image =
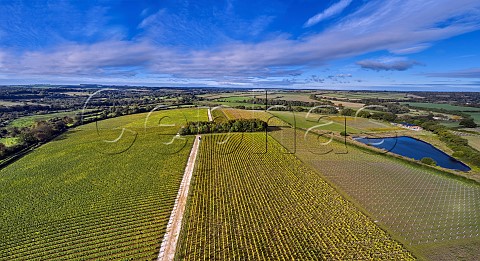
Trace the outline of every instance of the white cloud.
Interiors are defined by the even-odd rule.
[[[392,48],[391,53],[399,55],[402,55],[416,53],[420,52],[431,47],[431,44],[420,44],[415,46],[404,48],[397,49],[393,49]]]
[[[415,65],[421,64],[415,61],[409,60],[404,57],[384,57],[373,60],[362,60],[355,63],[365,69],[368,69],[376,71],[404,71],[409,69]]]
[[[337,24],[319,33],[295,39],[284,33],[270,39],[251,43],[232,41],[214,48],[186,49],[177,45],[163,45],[151,39],[146,35],[133,41],[104,41],[93,44],[63,44],[49,50],[41,49],[16,55],[4,55],[0,73],[14,73],[18,75],[103,75],[116,70],[120,73],[132,74],[131,68],[136,68],[145,74],[160,75],[171,75],[175,77],[198,79],[222,79],[226,76],[245,77],[287,77],[300,74],[303,70],[322,65],[339,58],[353,57],[375,51],[388,50],[393,53],[403,54],[417,52],[429,47],[432,42],[480,29],[480,18],[477,12],[480,8],[480,2],[471,0],[451,1],[447,0],[425,1],[420,2],[412,0],[371,1],[353,13],[345,17]],[[410,61],[390,61],[390,65],[385,61],[375,61],[384,64],[384,68],[401,69],[415,65]],[[152,26],[158,21],[147,16],[144,25]],[[375,68],[375,64],[363,62],[364,66]],[[193,36],[200,34],[210,37],[208,33],[200,31]],[[161,11],[155,15],[161,16]],[[451,19],[462,17],[465,19]]]
[[[304,25],[304,27],[309,27],[314,25],[322,21],[341,13],[344,9],[348,7],[352,1],[353,0],[341,0],[341,1],[331,6],[322,12],[317,14],[309,19],[308,20]]]

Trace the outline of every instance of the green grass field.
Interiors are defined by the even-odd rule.
[[[153,112],[146,121],[147,114],[138,114],[110,119],[72,129],[57,139],[44,145],[0,171],[0,204],[1,208],[0,229],[0,260],[151,260],[156,259],[183,173],[192,142],[191,137],[184,140],[172,139],[180,126],[187,120],[207,120],[206,110],[182,109]],[[115,142],[124,127],[123,136]]]
[[[443,104],[429,103],[409,102],[403,102],[400,104],[408,104],[412,106],[424,108],[427,108],[444,109],[450,111],[476,111],[480,112],[480,108],[469,107],[452,105],[450,104]]]
[[[263,105],[258,105],[250,103],[236,102],[232,102],[214,101],[210,101],[206,102],[201,102],[199,103],[209,105],[213,104],[220,105],[230,106],[228,107],[244,106],[248,108],[259,106],[265,106]]]
[[[406,100],[410,99],[406,93],[390,92],[329,92],[325,93],[319,94],[321,96],[345,99],[374,99],[372,98],[385,99]]]
[[[225,143],[226,135],[207,135],[202,138],[197,165],[192,181],[190,198],[180,238],[180,246],[177,250],[176,260],[336,260],[385,259],[408,260],[414,258],[409,252],[339,194],[316,173],[306,167],[291,154],[285,154],[283,148],[274,140],[268,136],[268,151],[265,152],[265,138],[262,133],[249,134],[235,134]]]
[[[480,136],[464,136],[464,139],[465,137],[468,141],[468,144],[472,147],[479,151],[480,151]]]
[[[18,138],[15,138],[10,137],[6,138],[0,138],[0,143],[2,143],[7,146],[7,147],[12,146],[18,143]]]
[[[458,106],[447,104],[424,103],[410,102],[404,102],[401,104],[409,104],[412,106],[414,106],[428,109],[431,108],[440,109],[444,109],[450,111],[460,111],[464,112],[472,117],[477,124],[480,125],[480,108],[462,106]],[[458,124],[454,123],[450,124],[446,124],[447,127],[458,127]]]
[[[270,111],[271,114],[288,123],[293,126],[295,124],[297,128],[306,129],[311,128],[315,126],[320,126],[314,130],[319,131],[330,131],[339,132],[344,131],[345,127],[343,123],[342,123],[331,118],[334,116],[329,117],[325,115],[314,114],[314,113],[308,115],[308,118],[306,112],[297,112],[293,113],[291,112],[277,111]],[[349,127],[347,123],[347,133],[357,133],[361,132],[358,129]]]
[[[68,116],[73,118],[76,115],[82,113],[82,110],[78,110],[76,111],[63,112],[55,113],[45,114],[29,116],[22,117],[14,120],[9,124],[9,127],[29,127],[31,126],[37,121],[47,120],[52,118]]]
[[[480,185],[451,178],[434,171],[414,166],[397,159],[393,159],[388,157],[335,142],[327,143],[321,143],[314,137],[305,137],[302,131],[297,130],[296,149],[296,154],[303,162],[317,170],[322,176],[355,202],[381,225],[398,238],[427,258],[432,258],[436,250],[447,248],[453,252],[465,252],[464,246],[480,240]],[[288,148],[292,148],[293,134],[288,139],[282,138],[292,130],[286,129],[281,133],[282,137],[276,137],[277,133],[270,133]],[[464,253],[467,261],[480,255],[479,249],[472,251],[469,247],[468,253]]]
[[[477,124],[478,125],[480,126],[480,112],[471,112],[469,113],[468,113],[474,120]]]
[[[244,96],[230,96],[232,97],[228,97],[219,99],[220,100],[228,102],[240,102],[244,100],[248,100],[253,98],[254,97]]]
[[[308,92],[304,93],[300,92],[277,92],[269,94],[268,95],[270,100],[272,98],[278,100],[294,101],[311,102],[317,102],[316,100],[312,99],[309,96],[313,93]],[[264,98],[264,96],[260,96],[260,98]]]
[[[230,119],[259,119],[268,123],[269,126],[287,126],[288,124],[280,119],[267,112],[263,110],[245,110],[239,109],[223,108],[222,111],[227,118]]]

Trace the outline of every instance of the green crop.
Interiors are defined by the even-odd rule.
[[[408,260],[414,258],[405,248],[391,237],[323,180],[317,173],[307,168],[293,154],[286,154],[281,146],[268,136],[268,151],[264,152],[265,134],[258,133],[250,134],[233,134],[225,144],[226,135],[207,135],[202,138],[196,170],[193,177],[192,190],[176,259],[181,260],[284,260],[349,259],[353,260],[366,259],[387,259]]]
[[[172,139],[185,120],[207,120],[206,110],[180,109],[153,112],[147,120],[147,114],[139,114],[110,119],[78,127],[68,132],[57,139],[44,145],[0,171],[0,260],[109,260],[113,259],[132,260],[156,259],[192,144],[192,136],[184,139]],[[118,142],[106,142],[118,138],[122,128],[126,129]]]

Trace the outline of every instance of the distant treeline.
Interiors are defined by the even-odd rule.
[[[206,121],[190,122],[179,131],[181,135],[201,134],[208,133],[214,133],[237,132],[252,132],[265,131],[267,128],[267,123],[261,120],[257,119],[237,119],[233,120],[229,120],[225,122],[210,122]]]

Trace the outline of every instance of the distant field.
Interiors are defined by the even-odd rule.
[[[435,249],[448,252],[452,255],[462,253],[466,260],[473,260],[480,255],[480,248],[462,247],[480,241],[480,186],[444,176],[435,171],[423,169],[398,160],[364,151],[352,146],[346,147],[342,144],[335,142],[326,145],[312,139],[305,140],[302,131],[297,130],[296,149],[296,155],[304,162],[317,170],[326,179],[342,191],[361,207],[390,232],[424,255],[434,260]],[[276,138],[287,148],[292,147],[293,138],[289,139]],[[283,136],[290,130],[283,130]],[[276,137],[275,131],[272,135]]]
[[[71,96],[88,96],[92,93],[88,92],[72,91],[70,92],[64,92],[64,94]]]
[[[468,144],[472,147],[479,151],[480,151],[480,136],[465,136],[462,138],[466,138],[468,140]]]
[[[429,109],[427,108],[444,109],[450,111],[462,111],[469,115],[473,118],[476,123],[480,125],[480,108],[469,107],[463,106],[458,106],[447,104],[424,103],[422,103],[408,102],[404,102],[401,104],[409,104],[412,106],[414,106]],[[449,127],[451,126],[455,126],[455,124],[447,124],[445,125]]]
[[[6,107],[10,106],[20,105],[24,104],[20,102],[15,102],[0,100],[0,106],[8,106]]]
[[[336,121],[330,116],[315,114],[311,114],[307,116],[307,112],[299,112],[291,113],[293,112],[273,111],[269,112],[284,121],[287,122],[293,126],[295,124],[297,128],[308,129],[315,126],[319,126],[315,131],[330,131],[339,132],[344,131],[345,127],[343,122]],[[347,123],[347,133],[359,133],[360,130],[350,127]]]
[[[81,113],[83,111],[81,110],[76,110],[78,111],[74,111],[55,113],[45,114],[29,116],[22,117],[14,120],[9,124],[9,127],[27,127],[31,126],[37,121],[47,120],[52,118],[59,117],[64,117],[66,116],[73,117],[77,114]]]
[[[224,108],[222,110],[225,115],[228,119],[259,119],[266,122],[271,126],[287,126],[286,122],[282,121],[282,120],[275,117],[271,114],[267,112],[259,110],[252,110],[232,109]]]
[[[275,93],[269,94],[269,99],[271,98],[279,100],[295,101],[310,102],[319,102],[315,100],[308,97],[314,93],[301,93],[285,92],[281,92],[279,93]]]
[[[364,99],[372,98],[385,99],[406,100],[410,99],[409,95],[405,93],[389,92],[336,92],[332,93],[325,93],[319,94],[319,96],[330,97],[344,99],[359,99],[357,100]]]
[[[334,115],[322,115],[313,113],[307,116],[307,112],[295,112],[295,120],[297,128],[307,129],[319,125],[331,122],[330,124],[322,126],[317,130],[333,131],[338,132],[344,131],[345,117],[347,120],[346,124],[347,126],[347,133],[354,134],[365,132],[381,132],[399,130],[401,129],[384,122],[363,118],[346,117]],[[270,111],[270,113],[293,125],[294,121],[294,117],[292,112]]]
[[[469,107],[452,105],[448,104],[425,103],[413,102],[403,102],[400,104],[408,104],[412,106],[424,108],[428,108],[443,109],[451,111],[478,111],[480,116],[480,108]]]
[[[441,121],[440,124],[450,128],[460,127],[459,122],[442,121]]]
[[[192,143],[191,138],[172,140],[178,128],[187,120],[207,120],[206,109],[181,109],[155,112],[146,120],[147,114],[138,114],[100,121],[96,124],[84,125],[71,130],[57,139],[44,145],[0,171],[0,235],[0,260],[152,260],[156,259],[175,199]],[[115,142],[123,128],[127,129],[119,141]]]
[[[7,146],[7,147],[12,146],[18,143],[18,138],[14,138],[8,137],[10,138],[0,138],[0,143],[2,143]]]
[[[468,113],[474,120],[477,124],[478,125],[480,125],[480,112],[471,112],[469,113]]]
[[[240,102],[244,100],[248,100],[253,98],[252,97],[244,96],[230,96],[232,97],[228,97],[219,99],[219,100],[223,100],[229,102]]]
[[[347,108],[357,109],[361,108],[365,106],[365,104],[361,103],[355,103],[351,102],[341,101],[329,100],[332,102],[337,106],[341,104],[342,105]]]
[[[256,95],[260,95],[263,93],[261,92],[234,92],[230,93],[225,93],[203,94],[198,96],[203,98],[210,99],[215,99],[231,97],[237,96],[241,96],[252,97]]]
[[[400,244],[392,238],[329,185],[315,172],[307,168],[293,154],[285,154],[283,148],[274,140],[268,137],[268,151],[264,151],[265,137],[260,133],[254,134],[235,134],[225,144],[226,135],[207,135],[203,137],[191,188],[192,192],[187,208],[185,225],[182,229],[176,260],[183,260],[360,260],[364,259],[381,260],[410,260],[414,257]]]
[[[247,108],[251,108],[255,106],[255,107],[260,106],[264,107],[264,105],[252,104],[252,103],[234,102],[223,102],[212,100],[214,101],[209,101],[205,102],[203,101],[199,103],[204,104],[218,104],[227,106],[232,107],[240,106],[244,106]]]

